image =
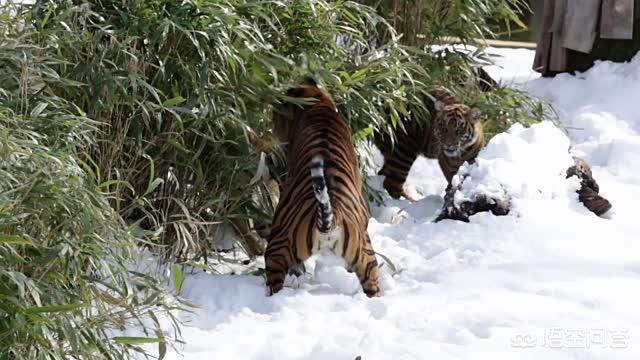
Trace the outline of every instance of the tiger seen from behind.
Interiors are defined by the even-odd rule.
[[[455,96],[447,90],[442,88],[436,88],[429,91],[429,95],[434,98],[425,100],[425,105],[431,116],[430,122],[420,122],[409,117],[401,119],[403,125],[395,130],[395,144],[389,134],[375,134],[374,143],[380,150],[384,158],[384,165],[378,174],[384,176],[383,186],[392,198],[398,199],[402,196],[411,201],[416,201],[404,192],[403,187],[413,163],[420,154],[428,158],[437,159],[440,167],[449,185],[462,164],[466,162],[473,162],[479,152],[485,146],[485,138],[479,110],[459,102]]]
[[[362,180],[352,139],[352,133],[344,118],[339,114],[333,101],[313,80],[308,79],[301,85],[290,89],[286,94],[289,98],[314,99],[312,105],[302,105],[285,101],[274,110],[273,121],[274,132],[278,139],[287,145],[287,181],[275,211],[265,256],[266,284],[270,296],[283,288],[286,273],[301,264],[313,254],[323,250],[328,250],[343,258],[349,271],[355,272],[366,295],[370,297],[379,296],[378,275],[379,270],[376,258],[367,230],[369,215],[368,207],[362,194]]]

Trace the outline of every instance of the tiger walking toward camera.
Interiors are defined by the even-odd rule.
[[[390,136],[378,134],[374,137],[374,143],[380,150],[384,158],[384,165],[378,174],[385,177],[383,185],[391,197],[398,199],[401,195],[411,201],[415,201],[403,191],[403,187],[412,165],[420,153],[428,158],[437,159],[440,167],[449,185],[462,164],[467,161],[473,162],[480,150],[484,147],[485,139],[482,124],[479,118],[479,110],[460,103],[453,94],[442,88],[436,88],[428,92],[436,101],[430,99],[426,100],[426,106],[431,116],[431,121],[425,124],[410,118],[402,120],[403,128],[396,130],[396,141],[394,145]]]
[[[275,212],[269,242],[265,253],[266,283],[270,295],[282,289],[287,271],[301,264],[313,254],[322,250],[329,250],[344,259],[348,270],[357,274],[366,296],[379,296],[378,275],[378,265],[367,230],[369,211],[362,193],[362,180],[359,171],[350,128],[339,114],[332,100],[310,79],[302,85],[289,90],[286,95],[295,98],[311,98],[316,101],[310,105],[300,105],[292,103],[284,103],[275,110],[273,120],[276,136],[283,142],[287,143],[287,160],[288,180]]]

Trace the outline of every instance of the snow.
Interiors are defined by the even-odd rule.
[[[460,203],[465,200],[469,201],[473,199],[472,195],[481,194],[493,199],[503,199],[508,196],[514,199],[513,206],[517,208],[519,199],[534,199],[557,198],[565,194],[576,198],[575,192],[579,187],[579,182],[576,178],[573,186],[567,187],[566,170],[575,163],[569,153],[569,138],[552,123],[548,121],[525,128],[519,124],[514,125],[509,131],[495,136],[481,152],[473,165],[465,164],[454,180],[454,185],[460,181],[460,174],[467,176],[460,188],[455,194],[456,203]],[[544,164],[544,166],[530,166],[537,163]]]
[[[640,54],[626,65],[600,61],[593,69],[575,76],[560,75],[552,79],[540,78],[530,70],[534,51],[518,49],[489,49],[500,56],[488,72],[505,83],[545,99],[553,105],[569,135],[548,122],[525,129],[518,125],[493,138],[479,157],[478,166],[468,168],[472,177],[467,186],[490,193],[507,191],[513,199],[514,210],[509,215],[497,217],[485,212],[472,216],[469,223],[446,220],[434,224],[446,183],[435,161],[421,158],[414,164],[405,188],[421,200],[415,203],[390,199],[385,207],[373,205],[368,229],[382,265],[380,281],[383,297],[370,299],[363,294],[354,275],[346,272],[334,258],[322,256],[307,262],[307,275],[295,286],[286,287],[273,297],[266,297],[263,277],[233,274],[217,275],[199,272],[186,277],[181,295],[200,306],[191,313],[177,314],[185,323],[181,333],[185,344],[168,353],[166,359],[356,359],[504,359],[638,359],[640,355],[640,228],[636,210],[640,199],[640,113],[636,109],[640,94]],[[565,179],[564,172],[571,163],[571,155],[579,155],[589,162],[603,194],[614,206],[610,220],[593,215],[576,200],[577,179]],[[381,182],[371,169],[370,184],[379,187]],[[251,269],[263,266],[261,258]]]
[[[534,51],[520,48],[516,49],[512,48],[489,48],[485,51],[494,59],[494,65],[485,67],[485,69],[495,80],[499,79],[503,84],[510,85],[518,84],[538,78],[540,75],[532,69]]]

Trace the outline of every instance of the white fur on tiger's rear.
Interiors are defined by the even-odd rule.
[[[322,250],[327,249],[335,253],[335,249],[337,244],[341,242],[343,234],[342,227],[338,226],[332,228],[329,232],[325,233],[318,231],[316,235],[316,240],[313,247],[312,252],[313,254],[317,253]]]

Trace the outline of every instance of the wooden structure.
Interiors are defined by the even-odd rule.
[[[534,60],[533,69],[547,76],[566,71],[585,71],[598,59],[618,61],[627,61],[640,51],[640,0],[545,0],[539,39]]]

